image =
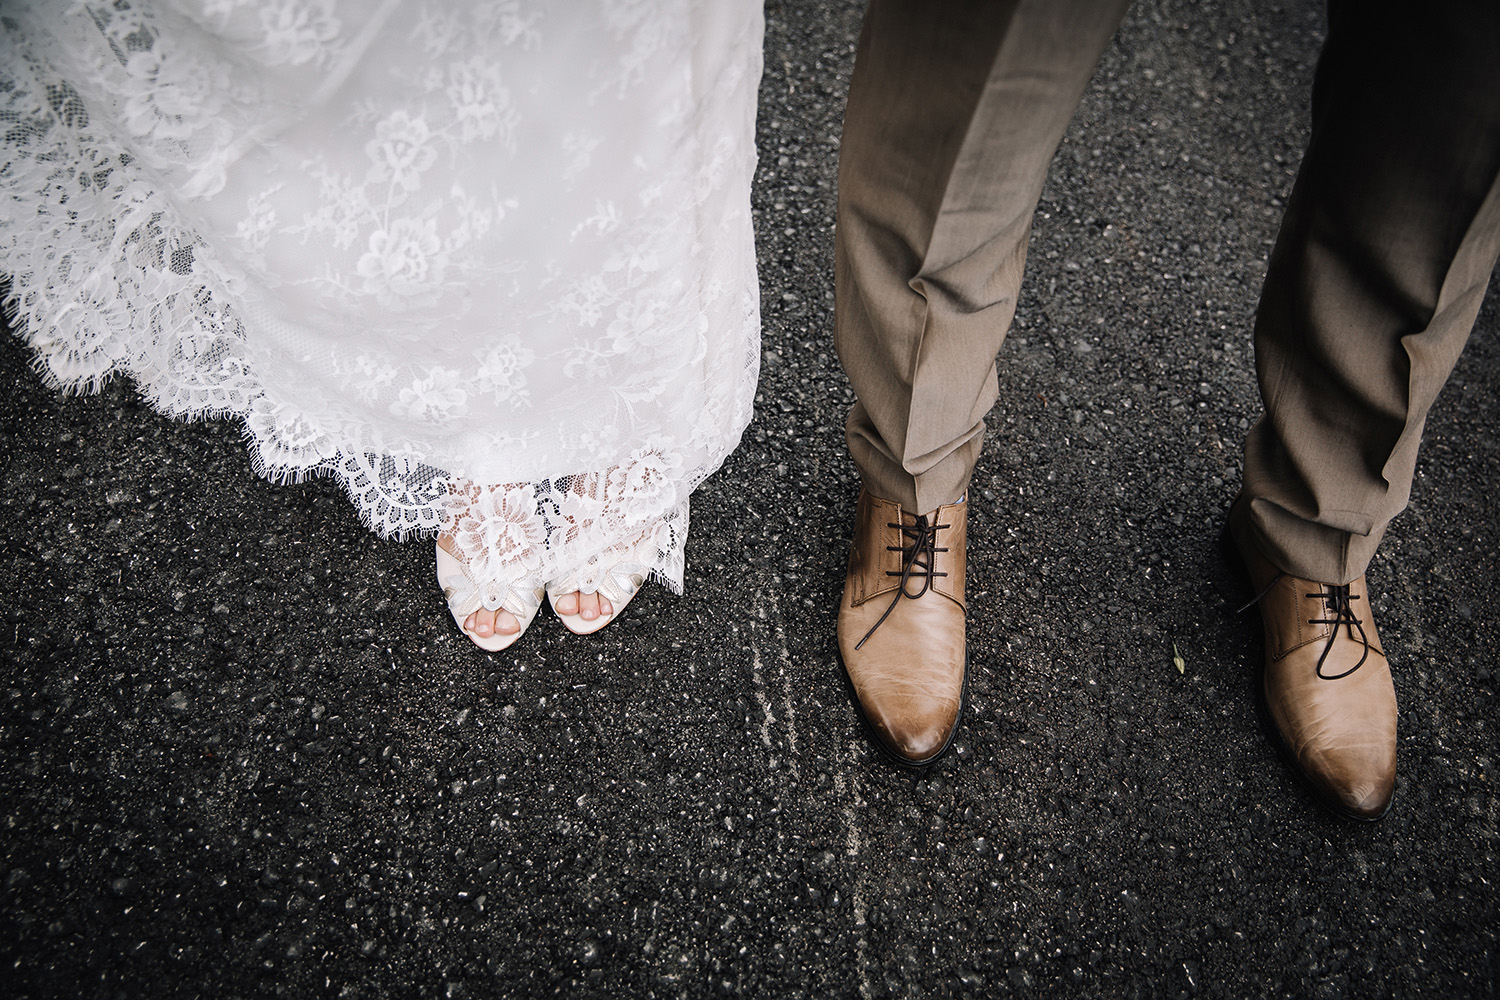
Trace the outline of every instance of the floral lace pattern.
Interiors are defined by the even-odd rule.
[[[493,607],[512,589],[603,573],[598,555],[620,545],[655,551],[656,577],[680,589],[689,495],[735,445],[749,417],[758,360],[758,300],[748,199],[762,15],[751,0],[417,0],[157,0],[8,3],[0,14],[0,121],[8,154],[0,169],[0,269],[12,279],[7,307],[54,384],[85,389],[124,373],[165,413],[241,417],[260,473],[278,479],[337,475],[368,525],[388,536],[449,530]]]

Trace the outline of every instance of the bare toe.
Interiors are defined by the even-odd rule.
[[[554,610],[561,615],[575,615],[579,613],[579,594],[576,590],[559,597],[553,604]]]
[[[472,613],[465,621],[465,628],[476,635],[483,637],[487,637],[494,633],[495,613],[482,608]]]
[[[513,635],[521,631],[518,619],[510,612],[504,609],[493,611],[482,608],[472,614],[465,620],[464,627],[477,636],[487,638],[494,634]]]

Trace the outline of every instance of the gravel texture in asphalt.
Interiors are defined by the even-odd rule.
[[[952,754],[924,777],[891,768],[866,742],[837,661],[834,629],[857,483],[841,441],[850,392],[832,350],[832,248],[839,127],[861,9],[849,1],[769,4],[756,206],[765,330],[758,413],[739,450],[696,497],[685,597],[649,587],[608,630],[581,640],[544,615],[511,651],[485,655],[455,631],[432,579],[432,543],[378,540],[327,481],[280,487],[255,478],[237,425],[167,421],[118,380],[94,396],[66,397],[41,383],[16,337],[0,340],[0,566],[0,997],[953,997],[1483,997],[1496,993],[1500,809],[1494,778],[1500,465],[1500,300],[1491,293],[1468,350],[1430,419],[1413,498],[1370,567],[1370,592],[1402,702],[1396,809],[1380,824],[1352,824],[1323,812],[1275,750],[1254,691],[1260,632],[1219,547],[1224,512],[1240,479],[1240,439],[1259,410],[1248,334],[1266,258],[1300,155],[1323,16],[1317,4],[1141,0],[1110,49],[1057,156],[1037,214],[1024,295],[1000,364],[1001,397],[970,496],[971,700]]]

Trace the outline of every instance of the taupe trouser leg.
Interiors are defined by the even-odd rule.
[[[836,348],[858,398],[846,427],[849,450],[870,492],[921,513],[958,500],[966,488],[981,446],[984,417],[998,396],[994,359],[1012,319],[1033,214],[1051,157],[1129,0],[1014,0],[995,2],[872,0],[861,33],[841,144],[836,255]]]
[[[1314,88],[1312,136],[1272,255],[1255,326],[1257,369],[1266,413],[1247,436],[1244,483],[1238,512],[1268,560],[1297,577],[1338,585],[1361,576],[1389,522],[1408,501],[1421,431],[1429,408],[1450,373],[1471,329],[1500,249],[1500,4],[1490,0],[1401,4],[1355,0],[1329,4],[1330,27]]]

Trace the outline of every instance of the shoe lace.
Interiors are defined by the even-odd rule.
[[[1361,599],[1359,595],[1351,594],[1350,585],[1340,585],[1324,585],[1323,591],[1317,594],[1307,594],[1308,598],[1321,597],[1330,616],[1323,619],[1309,619],[1309,624],[1327,624],[1332,626],[1328,640],[1317,664],[1317,677],[1328,680],[1336,680],[1351,675],[1369,659],[1370,643],[1360,620],[1354,613],[1352,602]],[[1323,665],[1332,648],[1340,627],[1349,628],[1351,639],[1355,630],[1362,645],[1362,653],[1358,662],[1347,670],[1335,675],[1323,674]]]
[[[1371,643],[1363,628],[1361,619],[1354,614],[1353,601],[1360,600],[1360,595],[1351,593],[1351,584],[1333,585],[1324,584],[1321,591],[1304,595],[1308,599],[1321,599],[1329,617],[1308,619],[1308,624],[1326,624],[1332,626],[1316,667],[1316,675],[1323,680],[1337,680],[1349,676],[1362,667],[1369,657]],[[1339,628],[1348,628],[1352,639],[1357,630],[1357,637],[1362,646],[1362,656],[1352,667],[1338,674],[1324,674],[1323,668],[1337,638]],[[1278,572],[1260,592],[1237,611],[1242,612],[1255,605],[1266,595],[1286,573]]]
[[[902,567],[900,571],[886,571],[886,575],[901,578],[897,590],[889,606],[854,648],[859,649],[890,615],[902,598],[918,599],[931,588],[933,578],[947,576],[945,572],[935,571],[935,553],[950,551],[945,547],[936,546],[937,531],[951,527],[951,524],[929,523],[926,515],[917,515],[913,525],[888,522],[886,527],[899,528],[903,535],[902,545],[887,546],[886,551],[902,552]],[[920,589],[913,593],[907,589],[914,578],[920,578]]]

